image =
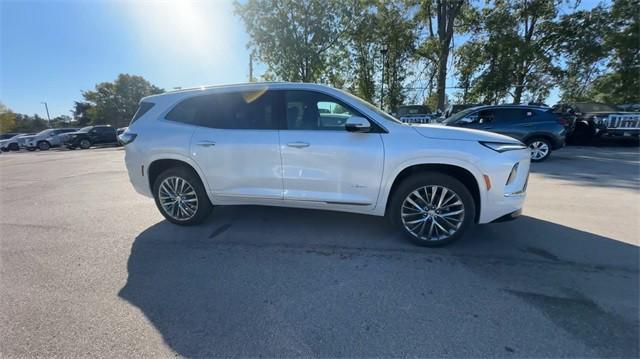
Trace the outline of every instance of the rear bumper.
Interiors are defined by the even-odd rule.
[[[636,136],[640,135],[640,128],[629,129],[621,128],[604,128],[606,129],[602,130],[602,134],[612,135],[613,136]]]

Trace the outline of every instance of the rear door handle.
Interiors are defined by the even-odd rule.
[[[309,143],[297,141],[298,142],[291,142],[287,143],[287,145],[288,147],[301,148],[309,147],[310,145]]]
[[[203,140],[205,141],[200,141],[196,143],[198,146],[207,147],[215,146],[216,143],[213,141]]]

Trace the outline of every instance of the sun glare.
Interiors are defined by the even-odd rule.
[[[187,1],[171,0],[169,1],[140,1],[124,3],[133,21],[142,45],[155,54],[159,52],[164,56],[171,55],[173,59],[185,61],[204,67],[213,66],[220,57],[224,55],[225,51],[228,47],[228,37],[224,30],[229,28],[225,13],[229,12],[229,4],[221,2]]]

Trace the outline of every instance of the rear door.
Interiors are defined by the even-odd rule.
[[[276,199],[281,200],[283,196],[283,187],[278,132],[278,122],[282,117],[278,103],[277,93],[262,91],[243,91],[225,92],[193,98],[185,101],[174,109],[177,113],[184,112],[183,116],[194,116],[198,126],[191,140],[191,155],[205,175],[214,195],[220,197]]]
[[[290,90],[285,94],[286,127],[280,131],[280,146],[282,155],[284,190],[284,199],[288,202],[331,205],[348,207],[354,206],[360,209],[370,209],[375,206],[379,190],[384,160],[383,143],[381,137],[381,129],[371,122],[372,130],[365,134],[345,131],[345,123],[350,116],[363,116],[343,102],[326,94],[312,91]]]

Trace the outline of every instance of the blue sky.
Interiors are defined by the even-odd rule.
[[[120,72],[141,75],[157,86],[167,89],[211,84],[247,81],[249,51],[245,48],[248,38],[240,20],[234,15],[231,1],[178,1],[62,0],[0,0],[0,101],[16,112],[46,116],[42,100],[48,103],[51,116],[70,115],[74,100],[82,100],[81,91],[93,89],[96,83],[114,80]],[[589,8],[595,5],[596,1],[582,1],[580,8]],[[554,103],[558,96],[554,91],[548,103]]]

